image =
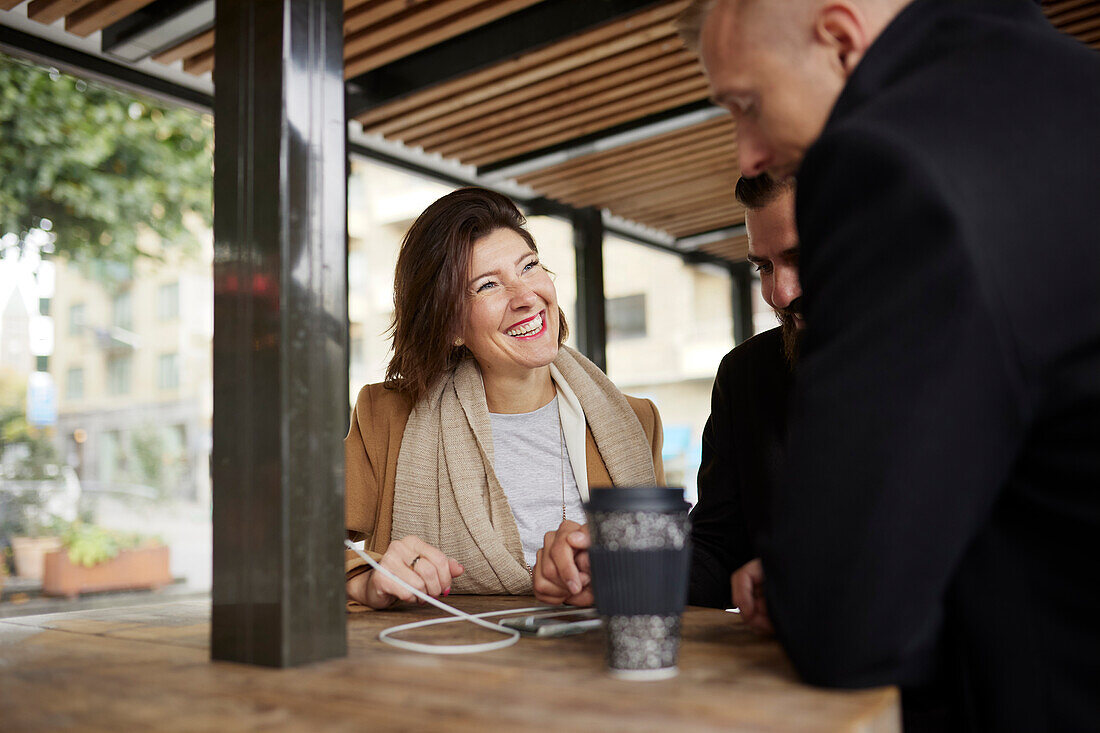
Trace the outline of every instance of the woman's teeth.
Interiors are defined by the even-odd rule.
[[[540,315],[507,331],[507,335],[515,337],[527,335],[539,331],[543,326],[543,317],[540,313]]]

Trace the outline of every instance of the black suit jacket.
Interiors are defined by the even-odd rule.
[[[702,435],[702,458],[698,475],[698,502],[691,512],[693,549],[689,598],[690,604],[725,608],[731,605],[730,575],[743,564],[759,555],[759,536],[767,522],[773,490],[782,464],[782,447],[785,434],[787,400],[793,378],[783,352],[781,328],[775,328],[752,337],[729,352],[721,361],[712,391],[711,412]]]
[[[796,667],[809,682],[830,685],[922,684],[942,674],[952,692],[957,718],[971,730],[1048,731],[1100,729],[1100,56],[1054,29],[1028,0],[916,0],[880,35],[849,79],[818,141],[808,151],[798,175],[797,211],[806,330],[792,398],[786,477],[780,482],[763,556],[770,615]]]

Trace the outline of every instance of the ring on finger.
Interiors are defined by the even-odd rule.
[[[411,569],[415,569],[415,566],[417,562],[421,559],[422,559],[422,555],[419,554],[410,562],[408,567]]]

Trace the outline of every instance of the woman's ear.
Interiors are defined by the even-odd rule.
[[[846,0],[837,0],[825,4],[818,11],[814,27],[815,39],[829,48],[834,59],[838,70],[846,79],[854,71],[872,41],[868,19],[858,6]]]

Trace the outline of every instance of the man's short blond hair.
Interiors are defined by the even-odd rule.
[[[703,24],[708,13],[712,10],[719,0],[692,0],[676,19],[675,26],[686,47],[693,51],[698,52],[700,47],[700,40]]]

